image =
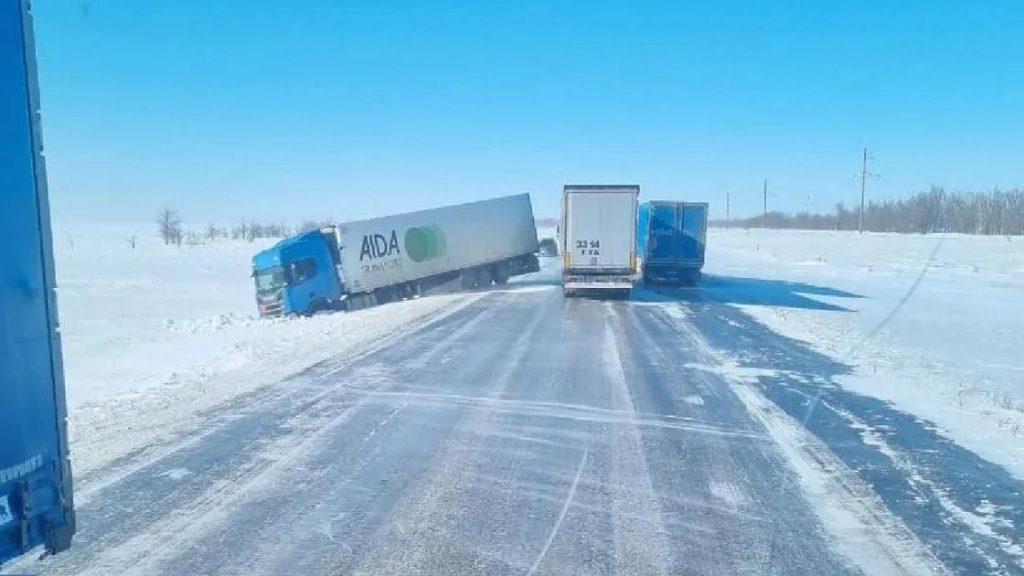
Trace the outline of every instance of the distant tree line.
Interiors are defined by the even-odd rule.
[[[864,230],[876,232],[922,233],[943,232],[989,235],[1024,235],[1024,190],[994,190],[986,192],[948,192],[942,187],[932,187],[929,191],[918,193],[904,199],[872,201],[865,206]],[[851,208],[840,202],[831,214],[818,214],[804,213],[792,214],[777,212],[735,220],[717,220],[712,223],[719,226],[749,228],[762,227],[788,229],[832,230],[858,230],[859,206]]]
[[[165,245],[197,245],[220,239],[244,240],[252,242],[258,239],[273,238],[281,238],[295,234],[331,226],[330,221],[306,221],[295,227],[280,223],[270,223],[254,221],[243,222],[231,227],[220,227],[211,223],[201,232],[185,228],[179,213],[172,208],[164,208],[158,214],[156,220],[159,236]],[[134,250],[135,247],[135,236],[128,240]]]

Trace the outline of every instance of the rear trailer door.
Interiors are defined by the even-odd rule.
[[[637,192],[635,188],[606,188],[593,190],[567,189],[565,196],[566,230],[565,263],[567,269],[580,272],[632,273],[635,262],[636,204]]]
[[[0,445],[0,563],[43,543],[51,553],[68,547],[74,528],[70,471],[66,441],[65,398],[59,336],[57,332],[50,222],[37,112],[38,104],[30,21],[26,3],[21,0],[0,0],[0,135],[0,225],[9,239],[0,255]]]
[[[681,207],[682,232],[679,237],[679,253],[684,261],[702,264],[705,258],[707,205],[702,203],[684,203]]]
[[[678,243],[679,239],[679,215],[676,204],[662,204],[652,203],[650,211],[650,230],[648,259],[652,261],[671,260],[675,258],[679,251]]]

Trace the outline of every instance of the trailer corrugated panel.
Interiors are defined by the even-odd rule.
[[[68,547],[74,528],[70,470],[68,460],[64,382],[57,319],[51,232],[38,117],[38,99],[30,18],[26,3],[19,0],[0,0],[0,135],[0,225],[9,239],[0,255],[0,375],[0,496],[0,563],[43,543],[53,553]]]
[[[683,202],[680,208],[681,233],[679,240],[679,255],[683,261],[688,262],[703,264],[705,260],[707,224],[707,203],[693,203]]]
[[[343,279],[349,292],[361,292],[535,253],[539,248],[531,202],[528,193],[337,225],[338,241],[343,267]]]

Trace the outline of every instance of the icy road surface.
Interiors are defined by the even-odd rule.
[[[600,574],[741,573],[836,574],[856,571],[834,550],[777,447],[722,379],[684,367],[694,360],[694,342],[680,337],[659,306],[564,299],[548,286],[494,293],[455,314],[366,355],[329,361],[214,412],[193,440],[84,498],[80,512],[81,532],[72,551],[41,564],[47,573],[140,574],[318,574],[359,573],[487,574],[572,573]],[[86,475],[79,484],[85,490],[102,479]]]
[[[564,300],[555,286],[539,283],[493,291],[457,310],[355,353],[339,356],[206,412],[195,431],[166,445],[133,453],[78,478],[80,531],[70,552],[19,568],[48,574],[835,574],[1020,573],[1020,484],[887,406],[838,390],[828,379],[842,367],[768,330],[735,308],[691,294],[639,292],[633,301]],[[808,396],[822,390],[824,407],[807,415]]]

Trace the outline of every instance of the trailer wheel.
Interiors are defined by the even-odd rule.
[[[401,300],[401,292],[400,287],[390,286],[388,287],[382,288],[375,292],[376,300],[380,304],[393,302]]]
[[[481,267],[476,270],[476,285],[479,287],[490,287],[492,280],[492,275],[488,267]]]
[[[461,287],[464,289],[472,289],[476,287],[477,283],[477,275],[475,269],[465,269],[460,273],[461,279]]]
[[[492,267],[490,275],[495,285],[506,285],[509,279],[509,272],[507,264],[497,264]]]
[[[695,287],[697,284],[700,277],[700,270],[688,270],[682,275],[681,282],[685,287]]]
[[[311,317],[320,312],[328,310],[328,305],[326,301],[319,299],[321,300],[316,300],[311,303],[308,308],[305,315],[308,317]]]

